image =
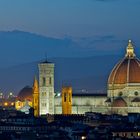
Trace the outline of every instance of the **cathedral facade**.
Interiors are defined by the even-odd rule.
[[[36,114],[43,115],[50,113],[48,114],[83,114],[86,112],[95,112],[107,114],[117,113],[118,114],[126,115],[131,112],[140,113],[140,62],[138,58],[136,56],[134,51],[134,47],[131,41],[130,39],[126,48],[126,53],[123,59],[120,60],[114,67],[109,76],[107,86],[107,94],[89,94],[85,93],[77,94],[72,93],[72,88],[70,87],[66,87],[62,88],[62,92],[61,96],[57,96],[54,92],[54,64],[47,61],[43,62],[38,65],[39,67],[39,83],[38,96],[34,89],[36,88],[33,88],[33,98],[37,98],[32,100],[35,102],[36,99],[38,99],[38,104],[33,104],[34,109],[38,108],[38,114],[36,111]]]

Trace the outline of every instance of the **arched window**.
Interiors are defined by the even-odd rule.
[[[52,83],[52,78],[50,76],[49,81],[50,86]]]
[[[64,95],[64,102],[66,102],[67,96],[65,92]]]
[[[42,96],[46,96],[46,92],[42,92]]]
[[[47,85],[46,84],[46,78],[44,76],[42,79],[43,86]]]
[[[69,102],[71,102],[71,97],[69,93]]]
[[[122,96],[123,94],[123,92],[119,92],[119,96]]]
[[[136,90],[134,93],[135,96],[138,96],[138,92]]]

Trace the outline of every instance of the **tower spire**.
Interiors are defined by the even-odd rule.
[[[126,49],[126,55],[125,56],[129,58],[132,58],[136,56],[134,52],[134,47],[131,40],[129,40],[128,43],[128,45]]]
[[[38,81],[35,75],[34,79],[33,88],[34,92],[39,92]]]
[[[36,77],[35,75],[33,86],[33,104],[34,112],[34,116],[37,117],[39,116],[39,91],[38,82]]]

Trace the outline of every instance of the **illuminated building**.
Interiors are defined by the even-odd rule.
[[[107,96],[107,94],[103,94],[97,93],[99,94],[91,93],[90,94],[84,93],[72,93],[72,114],[84,114],[85,112],[89,112],[93,111],[94,112],[98,112],[102,113],[107,112],[106,103],[105,103]],[[62,97],[58,96],[56,96],[54,100],[55,104],[55,114],[62,114]]]
[[[8,98],[12,98],[15,97],[11,91],[8,96]]]
[[[114,113],[126,115],[130,112],[136,112],[136,113],[140,112],[139,108],[140,106],[140,61],[136,56],[134,52],[134,48],[132,44],[131,40],[129,40],[128,45],[126,49],[126,53],[124,58],[116,64],[109,76],[108,80],[107,91],[107,95],[105,94],[73,94],[72,97],[72,113],[75,114],[82,114],[89,111],[102,113],[111,114],[109,113]],[[55,101],[55,110],[58,114],[62,112],[61,107],[61,98],[56,96]]]
[[[50,114],[54,114],[54,64],[47,61],[43,62],[38,65],[39,67],[39,107],[40,107],[39,109],[40,115],[44,115],[48,113]]]
[[[39,91],[38,82],[35,76],[33,87],[33,104],[34,112],[34,116],[38,117],[39,115]]]
[[[3,93],[0,93],[0,99],[4,98]]]
[[[134,48],[132,43],[130,39],[128,45],[126,49],[126,53],[125,57],[121,60],[119,62],[113,69],[109,77],[108,82],[108,99],[110,99],[110,102],[108,102],[108,105],[112,107],[112,109],[111,111],[115,113],[126,114],[129,112],[140,112],[139,110],[140,104],[140,61],[136,56],[134,52]]]
[[[30,113],[30,109],[31,107],[28,102],[27,100],[26,100],[23,106],[24,107],[22,107],[19,109],[20,111],[26,113],[24,114],[29,114]],[[36,112],[37,111],[33,112],[36,113]],[[36,115],[36,114],[35,113],[35,115]]]
[[[19,93],[16,100],[15,104],[15,108],[18,110],[20,110],[25,104],[26,106],[26,102],[28,102],[28,103],[32,108],[33,104],[33,96],[32,92],[33,94],[33,89],[31,87],[27,86],[23,88]]]
[[[62,90],[62,114],[72,114],[72,87],[63,87]]]
[[[9,96],[10,94],[8,96],[4,96],[3,93],[0,93],[0,107],[5,108],[11,108],[12,109],[13,108],[14,109],[16,97],[12,94],[13,95]]]
[[[29,112],[29,110],[32,106],[34,109],[34,116],[38,117],[39,115],[39,91],[38,82],[36,78],[34,80],[33,86],[32,88],[28,86],[27,86],[20,91],[18,95],[17,99],[15,103],[15,107],[16,109],[26,113],[27,115]]]
[[[15,103],[15,109],[18,110],[22,108],[24,106],[25,102],[23,101],[16,100]]]
[[[8,102],[4,102],[4,106],[8,106]]]
[[[83,114],[86,112],[95,112],[107,114],[114,113],[122,114],[125,115],[130,112],[140,113],[140,108],[139,110],[140,104],[140,62],[138,58],[136,56],[134,52],[134,48],[131,41],[130,39],[127,47],[125,57],[115,65],[109,76],[107,86],[107,93],[101,94],[98,93],[94,94],[81,93],[79,94],[72,94],[72,89],[70,88],[63,88],[62,90],[62,94],[58,96],[54,94],[54,64],[46,61],[39,64],[39,115],[52,114]],[[25,100],[27,100],[29,96],[30,97],[29,102],[30,106],[32,106],[33,100],[33,95],[37,99],[38,94],[36,90],[36,94],[28,93],[27,97],[21,98]],[[20,107],[23,106],[23,102],[19,100],[17,103]],[[18,106],[15,107],[18,109]],[[24,96],[26,95],[22,95],[22,97]]]

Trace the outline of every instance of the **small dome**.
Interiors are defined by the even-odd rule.
[[[112,104],[112,107],[127,107],[127,104],[123,98],[119,97],[115,99]]]
[[[24,100],[32,101],[33,98],[32,93],[32,88],[28,86],[24,87],[19,93],[17,98],[19,99],[17,100],[26,101]]]
[[[113,69],[110,75],[108,80],[108,84],[113,84],[111,85],[118,84],[135,83],[140,83],[140,63],[139,59],[135,57],[133,46],[132,45],[130,40],[129,42],[126,53],[125,58],[120,61]]]

